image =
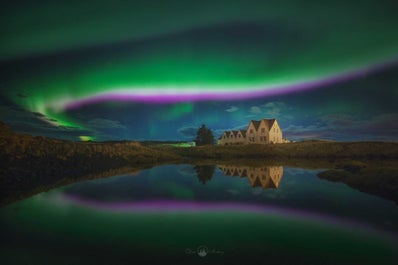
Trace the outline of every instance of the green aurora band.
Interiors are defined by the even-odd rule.
[[[202,94],[208,95],[206,100],[228,99],[234,94],[255,93],[259,94],[291,92],[294,86],[305,87],[315,83],[320,87],[322,82],[392,62],[398,58],[398,35],[396,31],[398,24],[391,1],[382,5],[377,1],[366,1],[359,5],[354,1],[333,1],[327,2],[308,1],[304,4],[292,0],[280,1],[203,1],[199,4],[183,1],[170,1],[166,4],[162,1],[152,5],[137,1],[120,1],[108,1],[93,2],[61,1],[38,4],[27,4],[18,8],[11,3],[2,9],[1,24],[3,36],[0,48],[1,67],[4,71],[6,91],[2,91],[5,97],[26,110],[43,114],[54,126],[65,126],[85,129],[83,125],[68,115],[66,110],[77,102],[90,103],[90,98],[99,98],[103,101],[139,101],[146,97],[158,97],[157,103],[162,102],[162,97],[172,96],[176,102],[189,101],[170,111],[174,116],[194,110],[189,102],[199,99]]]

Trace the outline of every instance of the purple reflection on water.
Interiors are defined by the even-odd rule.
[[[365,233],[382,236],[393,240],[392,235],[379,230],[376,230],[368,224],[363,223],[358,220],[349,219],[297,209],[279,207],[271,205],[261,204],[255,204],[236,202],[201,202],[193,201],[161,200],[138,201],[128,202],[106,202],[90,200],[75,196],[63,194],[61,197],[64,202],[76,204],[83,207],[87,207],[96,210],[108,212],[124,212],[140,214],[146,214],[151,213],[155,214],[170,213],[223,213],[233,212],[242,213],[248,213],[266,215],[266,216],[283,218],[291,220],[295,222],[299,221],[310,222],[331,226],[338,227],[351,231],[357,231],[361,233]]]

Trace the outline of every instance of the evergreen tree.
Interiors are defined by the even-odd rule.
[[[214,137],[210,129],[208,128],[203,124],[198,130],[197,135],[195,139],[195,142],[197,146],[206,145],[214,145]]]

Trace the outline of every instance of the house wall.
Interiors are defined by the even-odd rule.
[[[218,140],[218,144],[221,145],[225,145],[228,141],[229,140],[224,137],[228,134],[226,134],[225,131],[221,137],[222,138]]]
[[[237,136],[235,140],[235,143],[238,144],[244,144],[246,143],[246,139],[242,134],[240,131],[237,133]]]
[[[276,120],[273,125],[270,129],[269,134],[269,142],[272,143],[283,143],[282,130]]]
[[[269,135],[268,124],[262,120],[257,133],[258,143],[262,144],[269,143]]]
[[[233,133],[225,134],[224,133],[222,137],[219,141],[219,144],[222,145],[240,144],[242,144],[246,143],[246,138],[239,132],[238,134],[237,132],[236,138]],[[223,138],[223,136],[226,136],[226,138]]]
[[[254,143],[258,142],[258,136],[255,128],[252,122],[250,122],[248,127],[246,131],[246,142],[249,143]]]

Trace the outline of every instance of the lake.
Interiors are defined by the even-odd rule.
[[[99,179],[84,181],[56,188],[4,206],[0,210],[2,232],[0,264],[221,264],[398,264],[398,208],[396,202],[353,189],[345,184],[328,181],[317,176],[322,169],[306,169],[276,165],[249,166],[227,163],[217,165],[209,164],[193,165],[187,164],[158,166],[137,172]]]

